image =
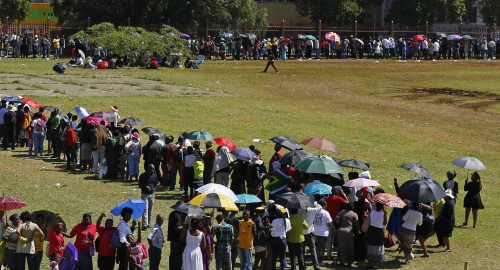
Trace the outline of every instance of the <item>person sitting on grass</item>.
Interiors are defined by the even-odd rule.
[[[195,62],[193,61],[191,61],[190,57],[187,57],[185,62],[184,63],[185,68],[188,68],[199,69],[199,68]]]
[[[90,56],[89,55],[86,59],[85,63],[85,67],[88,68],[92,69],[96,69],[96,65],[94,65],[92,61],[92,57]]]
[[[115,66],[117,68],[122,68],[123,66],[123,61],[121,56],[118,56],[116,61]]]
[[[145,268],[144,259],[148,258],[148,252],[145,244],[141,242],[142,238],[141,237],[141,230],[138,230],[138,237],[136,241],[133,234],[127,235],[126,239],[129,244],[128,249],[130,255],[129,260],[129,269],[141,270]],[[137,223],[139,228],[141,227],[141,223],[139,220]]]
[[[158,63],[155,57],[153,57],[155,56],[151,57],[150,66],[149,65],[148,69],[158,69]]]
[[[58,261],[58,256],[56,252],[53,252],[49,257],[50,261],[49,268],[51,270],[59,270]]]

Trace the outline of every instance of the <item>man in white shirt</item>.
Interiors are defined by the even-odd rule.
[[[425,38],[422,42],[421,46],[422,54],[423,54],[422,57],[423,57],[425,61],[426,60],[428,59],[428,43],[426,39]]]
[[[488,43],[488,60],[492,60],[493,58],[494,53],[496,44],[494,40],[492,38]]]
[[[439,58],[439,51],[440,45],[437,39],[436,39],[433,45],[433,56],[434,60],[438,60]]]
[[[385,37],[382,41],[383,54],[383,58],[386,58],[387,60],[389,53],[388,53],[389,51],[389,41],[387,37]]]
[[[299,215],[305,219],[309,226],[308,229],[304,229],[304,238],[305,236],[304,249],[305,251],[305,244],[309,247],[311,254],[313,265],[314,270],[318,270],[319,268],[315,242],[313,222],[317,213],[324,209],[316,202],[314,202],[314,207],[309,207],[305,209],[299,209]]]
[[[159,267],[161,259],[162,250],[164,242],[164,237],[162,227],[164,221],[164,217],[161,213],[156,216],[156,222],[149,235],[147,239],[148,241],[149,247],[148,251],[149,251],[150,270],[159,270]]]
[[[319,266],[325,266],[325,263],[323,261],[324,254],[326,247],[327,242],[329,233],[329,227],[332,227],[332,219],[328,211],[326,211],[326,203],[323,199],[317,202],[323,209],[316,214],[313,221],[314,229],[313,233],[315,236],[317,255],[319,263],[318,262]]]
[[[129,227],[128,222],[132,219],[133,209],[126,207],[121,210],[122,220],[119,221],[117,228],[119,234],[120,242],[122,246],[121,248],[117,248],[117,262],[119,266],[118,270],[128,270],[128,265],[127,248],[129,244],[126,238],[127,235],[132,234],[135,229],[136,222],[134,220],[132,223],[132,227]]]

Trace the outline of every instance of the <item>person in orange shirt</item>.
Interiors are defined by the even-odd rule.
[[[282,151],[281,150],[281,145],[277,144],[276,144],[274,148],[275,152],[269,162],[269,166],[268,173],[269,176],[272,176],[274,173],[273,163],[276,161],[279,161],[283,156],[284,155]]]
[[[240,261],[241,266],[241,270],[252,270],[252,252],[254,240],[254,236],[256,233],[256,226],[254,222],[250,218],[250,212],[247,208],[243,213],[243,220],[239,221],[239,234],[236,240],[238,244],[238,250]]]

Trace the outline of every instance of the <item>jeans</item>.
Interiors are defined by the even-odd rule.
[[[204,167],[203,176],[203,184],[206,184],[211,183],[211,179],[212,179],[211,175],[212,171],[212,168]]]
[[[152,246],[150,246],[148,250],[149,250],[149,268],[152,270],[159,270],[159,267],[161,259],[162,250],[159,248]]]
[[[44,256],[44,252],[42,251],[38,251],[36,252],[38,265],[39,269],[41,267],[41,263]]]
[[[48,46],[44,46],[43,49],[43,58],[48,58],[50,53],[50,47]]]
[[[328,237],[326,236],[315,236],[316,246],[317,253],[317,257],[319,262],[323,262],[323,259],[325,250],[327,243]]]
[[[318,263],[317,255],[316,251],[315,238],[313,233],[309,233],[304,235],[305,239],[305,242],[303,242],[304,246],[303,250],[305,254],[305,246],[306,244],[308,246],[311,253],[312,260],[314,269],[318,269],[319,268]]]
[[[54,59],[58,59],[59,57],[59,48],[54,48]]]
[[[39,152],[42,156],[44,152],[44,145],[45,133],[43,132],[34,132],[32,136],[34,144],[34,151],[35,157]]]
[[[65,146],[65,151],[67,162],[66,166],[66,170],[70,170],[71,168],[70,163],[73,162],[73,161],[75,157],[73,155],[73,148],[71,147]]]
[[[286,238],[274,237],[271,238],[272,254],[272,260],[271,269],[276,269],[276,264],[279,257],[281,264],[280,268],[281,270],[285,270],[286,262],[286,244],[287,246]]]
[[[295,270],[296,268],[296,263],[298,260],[299,270],[305,270],[304,256],[303,243],[290,243],[289,241],[288,245],[289,255],[291,259],[291,269]]]
[[[180,174],[180,167],[178,166],[171,165],[170,170],[170,186],[169,188],[171,191],[175,189],[176,182],[176,178],[178,173]]]
[[[154,193],[150,194],[147,194],[141,193],[141,199],[145,200],[146,203],[144,212],[142,216],[142,222],[143,222],[142,226],[148,226],[152,219],[151,220],[152,210],[154,205],[154,201],[155,197]]]
[[[130,176],[139,174],[139,170],[140,154],[137,152],[133,152],[128,154],[128,158],[129,174]]]
[[[103,161],[104,157],[104,153],[105,147],[100,147],[102,148],[96,151],[92,151],[93,165],[93,173],[98,173],[97,169],[99,164]]]
[[[92,258],[89,251],[78,251],[78,262],[76,267],[75,270],[92,270],[93,268],[93,263]]]
[[[64,48],[60,47],[62,48],[59,48],[58,57],[61,58],[62,57]]]
[[[407,56],[406,49],[402,51],[402,60],[405,61],[407,60]]]
[[[371,59],[373,58],[373,48],[372,47],[368,47],[368,57],[366,58]]]
[[[228,270],[232,269],[231,253],[229,251],[228,253],[220,254],[215,253],[216,266],[216,270],[222,270],[224,265],[226,270]]]
[[[488,47],[488,59],[493,59],[493,52],[494,48],[492,47]]]
[[[240,269],[243,270],[252,270],[252,249],[250,249],[238,248],[238,250],[240,261]]]
[[[16,253],[18,262],[17,263],[18,267],[17,270],[23,270],[25,269],[26,261],[27,259],[28,269],[31,270],[39,270],[38,260],[38,256],[36,254],[18,253]]]

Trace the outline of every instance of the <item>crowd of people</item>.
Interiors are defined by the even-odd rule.
[[[212,211],[199,216],[175,210],[169,213],[166,241],[170,242],[169,269],[200,270],[215,264],[217,269],[234,269],[238,258],[241,269],[284,269],[288,267],[305,269],[305,256],[309,256],[315,270],[327,265],[326,260],[333,260],[332,264],[350,266],[367,261],[369,268],[383,267],[387,242],[395,235],[399,243],[398,250],[404,253],[405,263],[409,263],[414,259],[413,246],[419,242],[424,257],[429,257],[426,241],[435,234],[438,240],[438,247],[446,247],[445,252],[452,252],[451,239],[455,225],[455,204],[460,193],[455,171],[447,172],[447,180],[442,184],[446,194],[435,203],[406,201],[405,208],[393,208],[389,216],[387,207],[371,198],[386,191],[381,188],[364,187],[352,188],[344,187],[344,175],[307,174],[279,162],[284,155],[278,143],[267,167],[259,149],[252,145],[248,147],[253,155],[250,160],[233,159],[227,146],[219,146],[214,151],[212,141],[206,141],[203,151],[199,141],[191,142],[183,132],[175,141],[173,137],[151,132],[146,142],[133,126],[120,124],[117,104],[111,107],[113,117],[99,123],[89,122],[69,113],[64,116],[55,108],[47,118],[43,106],[33,113],[27,105],[12,106],[3,100],[0,112],[0,131],[4,150],[28,147],[28,155],[49,155],[58,160],[64,152],[67,163],[66,171],[77,171],[96,174],[101,178],[138,182],[142,198],[146,203],[141,222],[131,222],[133,209],[122,208],[122,217],[115,229],[112,219],[107,219],[103,225],[104,213],[93,223],[91,214],[84,214],[82,220],[68,233],[62,231],[62,222],[56,222],[48,232],[42,232],[37,224],[43,223],[43,216],[35,216],[35,222],[29,211],[10,215],[7,223],[2,217],[2,234],[5,245],[5,266],[12,270],[23,269],[26,261],[30,270],[39,269],[44,256],[50,256],[52,270],[64,257],[65,238],[75,238],[74,245],[78,251],[77,270],[93,270],[92,256],[97,252],[97,269],[111,270],[118,264],[118,269],[145,269],[147,258],[151,269],[159,269],[165,238],[163,229],[164,215],[158,214],[153,221],[152,216],[156,192],[163,186],[171,193],[178,186],[183,192],[184,200],[178,201],[176,205],[188,202],[196,195],[196,189],[212,182],[228,187],[235,194],[253,194],[262,200],[263,204],[248,204],[237,218],[238,211],[219,209],[220,215]],[[484,208],[481,198],[482,179],[475,171],[465,183],[463,204],[466,209],[464,226],[468,226],[470,212],[472,211],[474,229],[478,226],[478,210]],[[332,196],[309,195],[313,206],[300,209],[292,207],[286,208],[276,203],[282,196],[297,194],[302,196],[308,187],[319,183],[329,184],[332,189]],[[282,189],[272,191],[266,199],[263,182],[277,173],[290,178]],[[372,177],[370,170],[360,173],[352,171],[346,175],[349,180]],[[141,231],[149,230],[147,245],[141,242]],[[44,251],[43,238],[48,237],[49,245]],[[398,194],[399,186],[396,178],[394,184]],[[48,140],[48,150],[44,150],[45,140]],[[137,238],[133,234],[137,226]]]

